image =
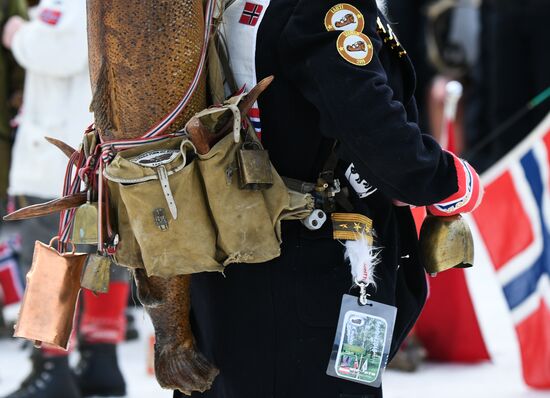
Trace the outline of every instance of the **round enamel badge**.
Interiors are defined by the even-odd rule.
[[[331,8],[326,14],[324,23],[327,31],[333,31],[337,30],[344,31],[353,31],[362,32],[364,28],[364,17],[358,9],[349,4],[341,3]]]
[[[373,46],[371,40],[363,33],[355,31],[344,31],[339,36],[336,43],[338,52],[346,61],[358,66],[365,66],[371,62],[373,55]]]

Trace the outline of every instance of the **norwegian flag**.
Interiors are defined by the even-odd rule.
[[[485,187],[485,196],[481,206],[473,213],[473,228],[481,238],[481,242],[475,242],[484,247],[476,247],[476,252],[486,253],[484,262],[489,262],[502,289],[504,298],[514,324],[520,350],[523,374],[526,384],[538,388],[550,388],[550,121],[550,113],[543,122],[515,149],[482,176]]]
[[[260,18],[263,8],[263,6],[258,4],[246,2],[242,13],[239,22],[246,25],[255,26]]]
[[[40,13],[39,17],[40,19],[41,20],[47,24],[55,26],[59,21],[62,15],[61,11],[49,9],[43,9]]]
[[[14,240],[9,240],[11,241],[0,242],[0,298],[4,305],[7,305],[19,302],[22,298],[24,289],[21,281],[17,259],[16,249],[18,242]]]

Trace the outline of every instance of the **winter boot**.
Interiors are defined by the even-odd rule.
[[[0,338],[6,337],[8,336],[8,332],[6,322],[4,318],[3,311],[3,304],[0,296]]]
[[[32,371],[22,383],[18,390],[4,397],[6,398],[82,398],[80,393],[69,368],[67,356],[51,357],[46,357],[38,350],[34,350],[31,357],[32,363]]]
[[[139,338],[139,333],[136,327],[135,320],[134,316],[128,311],[126,311],[126,324],[125,341],[130,341],[135,340]]]
[[[118,365],[116,346],[115,344],[99,343],[82,343],[79,350],[81,357],[79,362],[74,372],[78,386],[83,397],[99,396],[100,397],[120,397],[126,395],[126,387],[124,379]]]
[[[13,336],[14,332],[14,323],[12,322],[7,322],[4,317],[3,313],[3,309],[0,302],[0,339],[3,338],[10,338]]]

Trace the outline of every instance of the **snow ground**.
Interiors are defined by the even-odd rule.
[[[136,324],[140,330],[140,339],[121,344],[118,352],[122,371],[127,382],[128,398],[172,398],[172,392],[160,388],[153,377],[147,373],[147,364],[148,342],[153,329],[149,319],[143,310],[136,310],[135,316]],[[8,339],[0,339],[0,398],[19,387],[20,381],[30,372],[30,362],[27,358],[29,350],[21,350],[23,340]],[[18,307],[12,306],[6,310],[8,318],[15,319]],[[78,362],[78,354],[71,355],[71,362]]]
[[[550,391],[542,392],[533,391],[523,385],[517,363],[512,352],[502,354],[496,363],[486,363],[478,365],[458,365],[427,363],[416,373],[410,374],[394,371],[387,371],[385,375],[385,398],[538,398],[550,398]],[[152,332],[152,325],[142,310],[135,310],[136,323],[140,331],[140,340],[122,344],[119,351],[122,370],[128,383],[128,398],[170,398],[171,392],[161,389],[156,383],[155,379],[147,373],[148,338]],[[0,343],[0,397],[14,390],[29,371],[30,363],[27,359],[27,352],[21,350],[21,341],[2,339]],[[6,310],[8,318],[14,318],[18,307],[12,306]],[[77,353],[70,360],[77,361]]]
[[[550,390],[540,391],[529,389],[522,381],[517,342],[509,312],[506,306],[500,286],[491,267],[485,248],[481,245],[478,231],[474,226],[472,230],[476,244],[476,267],[465,271],[483,334],[493,361],[475,365],[466,365],[431,363],[426,363],[415,373],[406,373],[388,370],[384,376],[384,398],[550,398]],[[140,331],[140,340],[120,344],[119,355],[122,369],[128,385],[128,398],[171,398],[172,392],[160,389],[153,376],[147,373],[148,342],[153,330],[150,320],[143,310],[137,308],[135,315],[136,325]],[[0,339],[0,398],[16,389],[23,378],[28,374],[30,367],[27,351],[21,351],[22,342],[12,339]],[[17,317],[18,306],[11,306],[4,311],[7,318],[13,320]],[[74,353],[70,360],[76,362],[79,357]]]

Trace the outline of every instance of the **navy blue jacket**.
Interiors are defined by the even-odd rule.
[[[431,137],[422,134],[417,125],[417,112],[414,99],[415,77],[413,68],[403,49],[381,32],[377,18],[387,34],[389,26],[373,0],[351,0],[344,4],[357,8],[355,18],[363,19],[362,33],[366,47],[365,65],[359,66],[346,59],[354,49],[351,42],[336,46],[343,31],[331,30],[325,24],[327,13],[338,1],[300,0],[236,0],[226,11],[224,22],[231,60],[238,84],[254,82],[271,75],[276,78],[258,100],[259,115],[254,113],[254,125],[258,131],[274,165],[280,175],[314,183],[336,141],[338,154],[337,177],[349,188],[353,211],[372,217],[377,235],[376,245],[383,248],[376,275],[377,287],[368,289],[372,299],[396,306],[398,310],[391,350],[393,356],[419,314],[426,298],[425,272],[418,256],[416,230],[409,207],[394,206],[394,200],[415,205],[427,205],[440,202],[460,191],[455,157],[441,149]],[[325,374],[331,352],[342,295],[353,291],[349,266],[344,260],[342,243],[333,240],[330,222],[318,231],[309,231],[297,221],[283,222],[282,256],[265,264],[232,264],[224,274],[193,275],[192,300],[194,331],[200,348],[221,370],[211,392],[192,396],[216,398],[381,397],[380,390],[330,377]],[[344,174],[351,162],[375,191],[361,199],[351,188]]]

